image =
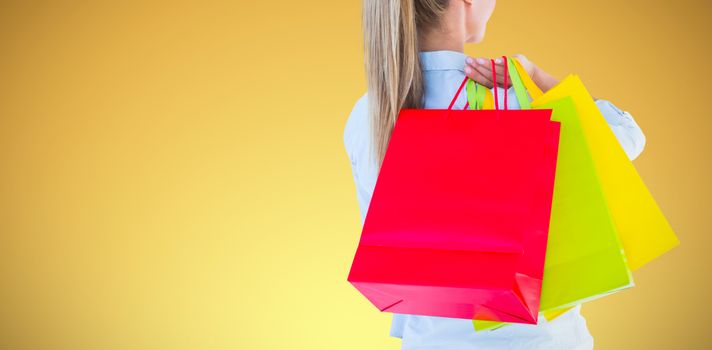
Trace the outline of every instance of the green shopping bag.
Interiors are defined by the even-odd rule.
[[[540,310],[546,316],[589,300],[595,299],[633,286],[633,279],[602,189],[601,183],[597,175],[592,156],[584,135],[575,104],[570,96],[536,106],[537,109],[553,109],[552,120],[561,122],[560,148],[558,156],[552,209],[541,297]],[[527,92],[518,74],[513,68],[511,74],[518,101],[523,109],[530,108]],[[474,320],[475,330],[498,328],[508,323]],[[508,65],[516,67],[512,59],[508,57]]]

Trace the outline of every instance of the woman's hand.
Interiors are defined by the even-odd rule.
[[[475,58],[469,56],[466,60],[465,73],[469,78],[489,88],[493,88],[493,83],[491,62],[489,58],[481,57]],[[523,55],[518,54],[511,56],[517,58],[525,70],[541,90],[545,92],[558,83],[557,80],[547,73],[540,70],[537,65],[530,61]],[[502,87],[504,75],[504,63],[501,57],[495,58],[495,68],[497,75],[497,83],[498,87]],[[506,89],[511,87],[511,73],[508,77]],[[516,68],[507,66],[510,71]]]
[[[489,58],[481,57],[476,58],[470,57],[466,57],[466,64],[464,69],[466,76],[467,76],[474,81],[491,89],[493,86],[493,77],[491,65],[491,61]],[[503,79],[503,69],[496,69],[498,86],[501,86]],[[498,58],[495,63],[496,68],[503,67],[502,59]],[[511,86],[511,82],[509,80],[507,87]],[[496,63],[498,59],[499,63]]]

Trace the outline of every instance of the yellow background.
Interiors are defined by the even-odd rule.
[[[345,280],[361,229],[355,189],[342,138],[345,121],[354,103],[365,92],[359,1],[23,1],[0,1],[0,349],[397,349],[400,341],[388,337],[391,315],[380,313]],[[578,72],[594,96],[611,100],[636,118],[648,138],[646,149],[635,164],[681,239],[681,245],[636,273],[636,287],[582,307],[598,349],[700,349],[712,346],[709,334],[712,251],[710,215],[712,117],[710,113],[710,2],[701,0],[637,0],[555,1],[499,0],[484,43],[466,48],[468,54],[487,57],[522,53],[557,77]]]

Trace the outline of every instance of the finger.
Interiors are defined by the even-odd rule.
[[[490,88],[494,86],[494,82],[492,74],[491,65],[489,68],[483,65],[477,65],[475,67],[478,73],[484,77],[489,83]],[[501,79],[498,79],[498,85],[501,85]]]
[[[492,88],[493,86],[492,82],[476,69],[473,69],[473,66],[469,65],[466,65],[465,69],[465,73],[469,78],[478,83],[487,87],[488,88]]]
[[[492,73],[492,59],[486,59],[485,63],[479,64],[475,66],[478,72],[490,81],[490,86],[494,86],[494,81]],[[504,79],[504,75],[503,63],[498,66],[495,62],[495,66],[497,81],[497,86],[502,88]],[[508,87],[512,83],[508,80]]]
[[[483,57],[479,57],[475,58],[469,57],[466,60],[466,67],[472,70],[472,75],[477,77],[477,82],[491,89],[493,85],[490,73],[488,77],[488,75],[486,71],[480,69],[480,66],[485,66],[490,59]]]
[[[487,72],[481,69],[480,70],[481,66],[486,66],[491,61],[487,58],[481,57],[476,58],[468,57],[466,60],[466,66],[469,66],[471,69],[479,71],[489,81],[491,82],[491,74],[487,75]]]
[[[491,69],[488,68],[490,63],[490,59],[482,57],[479,57],[475,59],[467,59],[467,65],[471,68],[477,70],[480,74],[490,82],[492,82],[492,78]]]
[[[501,87],[504,82],[504,74],[505,70],[504,61],[502,58],[498,58],[496,59],[495,60],[495,68],[497,72],[497,78],[498,86],[500,86]],[[514,67],[507,65],[507,72],[509,73],[507,76],[507,82],[506,87],[508,88],[512,86],[511,71]]]
[[[474,68],[479,75],[482,76],[483,80],[487,82],[487,86],[491,88],[495,85],[492,76],[492,60],[488,58],[480,57],[474,59],[469,56],[465,63],[471,68]],[[497,83],[498,87],[502,87],[504,80],[504,64],[503,59],[499,58],[495,60],[495,69],[497,73]],[[512,79],[508,79],[507,84],[507,88],[512,87],[511,80]]]
[[[496,79],[498,87],[502,87],[504,82],[504,66],[502,65],[496,65],[496,70],[497,74],[496,75],[497,79]],[[507,87],[511,87],[512,86],[511,79],[511,72],[507,77]],[[489,74],[491,77],[491,67],[490,70],[490,74]]]

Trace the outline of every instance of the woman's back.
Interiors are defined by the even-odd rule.
[[[391,332],[392,336],[402,338],[403,349],[589,349],[593,347],[593,340],[580,313],[580,305],[549,322],[540,315],[538,325],[514,324],[491,331],[475,332],[471,320],[394,314]],[[371,121],[368,115],[368,93],[357,101],[348,119],[344,132],[345,147],[351,162],[363,224],[378,175],[376,163],[368,159],[372,141],[370,130]],[[424,82],[423,109],[443,109],[447,107],[465,76],[464,70],[466,54],[460,52],[443,50],[419,53]],[[596,102],[612,130],[631,159],[635,158],[642,150],[645,143],[645,137],[631,116],[603,99]],[[509,109],[520,109],[513,90],[506,90]],[[468,101],[465,93],[460,94],[453,109],[462,109]],[[496,88],[501,102],[506,89]]]

